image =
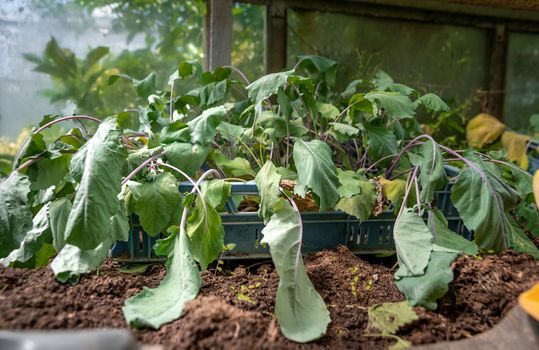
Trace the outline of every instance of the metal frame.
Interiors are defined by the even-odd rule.
[[[488,66],[488,89],[487,102],[483,107],[489,112],[502,120],[505,95],[506,72],[508,37],[511,32],[526,32],[539,33],[539,11],[532,11],[521,9],[511,9],[469,4],[460,4],[439,0],[234,0],[207,0],[208,7],[207,24],[207,68],[213,68],[217,66],[230,64],[230,55],[232,40],[232,15],[231,11],[233,2],[254,4],[266,6],[265,32],[265,64],[267,73],[276,72],[286,68],[287,52],[287,9],[305,10],[340,13],[379,18],[470,26],[489,30],[489,61],[484,63]]]

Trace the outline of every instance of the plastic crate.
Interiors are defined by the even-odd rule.
[[[372,219],[361,221],[345,213],[338,211],[331,212],[306,212],[301,214],[304,227],[304,234],[302,246],[302,253],[308,253],[333,248],[339,245],[347,245],[353,253],[359,254],[380,253],[394,251],[393,229],[395,222],[395,216],[392,211],[387,211]],[[220,213],[225,233],[224,240],[225,244],[234,243],[235,249],[225,252],[223,258],[227,259],[270,258],[269,247],[260,243],[263,237],[262,232],[264,224],[256,212],[238,212],[230,197],[226,206],[228,213]],[[112,250],[112,257],[122,261],[139,262],[160,261],[165,259],[155,255],[152,248],[156,240],[164,236],[151,237],[145,234],[135,215],[131,221],[131,230],[128,242],[117,242]],[[467,231],[458,215],[457,211],[450,201],[450,185],[444,191],[436,192],[436,205],[445,215],[448,221],[449,228],[471,240],[471,234]],[[232,183],[232,195],[259,195],[255,183]],[[189,192],[193,186],[189,183],[181,183],[180,192]]]

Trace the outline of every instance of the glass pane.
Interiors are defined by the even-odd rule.
[[[349,82],[354,79],[371,77],[378,69],[383,69],[396,81],[424,91],[429,91],[441,94],[454,107],[472,99],[477,95],[477,90],[486,87],[488,69],[485,64],[487,60],[487,32],[480,29],[449,25],[441,25],[398,20],[393,20],[311,11],[289,11],[288,66],[294,65],[296,55],[316,54],[334,59],[341,64],[338,79],[341,90]],[[475,102],[473,110],[467,113],[476,113],[479,109],[479,103]]]
[[[265,6],[245,4],[235,4],[233,10],[233,28],[232,61],[232,65],[242,71],[251,82],[264,74],[264,28]]]
[[[539,35],[534,34],[512,33],[509,35],[506,84],[506,91],[504,109],[504,121],[511,127],[517,129],[527,128],[529,117],[535,113],[539,113]]]
[[[158,88],[165,88],[170,74],[182,59],[203,60],[203,28],[205,5],[204,0],[161,0],[139,1],[105,0],[13,0],[0,2],[0,136],[16,137],[20,129],[40,120],[44,114],[58,113],[70,102],[75,103],[77,112],[100,117],[105,117],[137,103],[134,90],[129,82],[120,80],[110,87],[107,83],[108,77],[115,73],[123,73],[140,80],[154,70],[157,74]],[[96,50],[99,46],[108,48]]]

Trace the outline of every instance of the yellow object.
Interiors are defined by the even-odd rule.
[[[519,303],[522,308],[531,316],[539,322],[539,282],[529,290],[520,294],[519,299]]]
[[[406,190],[406,181],[401,179],[389,180],[383,177],[379,177],[379,183],[381,184],[383,193],[387,199],[394,203],[398,202],[403,197]]]
[[[485,113],[481,113],[469,121],[466,128],[466,136],[468,144],[473,147],[479,147],[479,148],[492,143],[498,139],[505,129],[505,125],[493,116]]]
[[[519,163],[518,164],[522,169],[527,170],[529,165],[527,153],[527,144],[531,137],[512,131],[505,131],[502,135],[501,139],[502,145],[507,151],[508,160]]]
[[[539,170],[537,170],[534,175],[532,181],[533,188],[533,192],[536,204],[539,209]]]

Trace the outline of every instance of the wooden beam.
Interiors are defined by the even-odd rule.
[[[205,26],[205,45],[206,49],[205,62],[206,69],[212,70],[221,66],[230,65],[231,61],[232,31],[232,12],[233,0],[206,0],[207,4],[207,10]]]
[[[287,8],[284,0],[272,0],[267,6],[266,12],[265,29],[265,59],[266,73],[278,72],[286,67],[287,49]]]
[[[490,58],[489,73],[489,88],[487,108],[489,113],[503,120],[505,92],[507,55],[507,36],[507,30],[505,25],[499,24],[491,32]]]

